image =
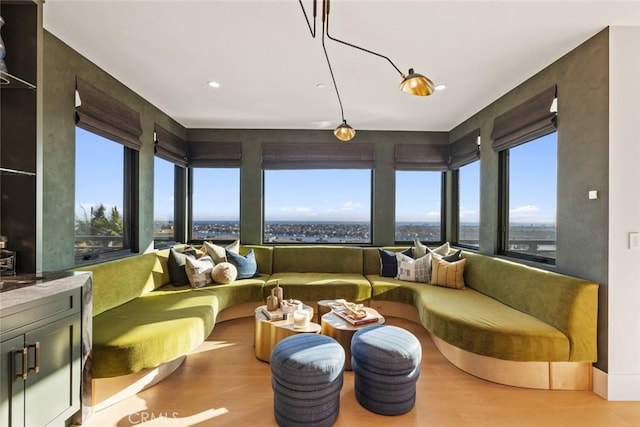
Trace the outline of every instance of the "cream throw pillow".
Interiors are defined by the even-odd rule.
[[[398,265],[398,271],[396,279],[400,280],[409,281],[428,283],[429,281],[431,270],[431,254],[427,254],[421,258],[415,259],[401,253],[396,253],[396,257]]]
[[[457,289],[464,289],[465,285],[463,276],[466,259],[462,259],[455,262],[448,262],[433,256],[432,263],[432,267],[431,278],[429,283],[434,285],[447,287]]]
[[[213,243],[206,241],[203,242],[206,249],[207,254],[211,257],[215,264],[218,264],[222,262],[227,262],[226,251],[227,250],[235,253],[239,253],[239,240],[237,240],[230,244],[225,247],[217,245]]]
[[[189,257],[186,258],[185,269],[189,281],[192,288],[199,288],[212,283],[211,272],[214,267],[214,263],[210,256],[205,255],[197,260]]]
[[[417,238],[414,241],[413,256],[417,259],[429,253],[433,255],[437,255],[446,256],[450,250],[450,246],[449,242],[447,242],[437,248],[433,249],[434,250],[429,249],[426,245],[422,244]]]
[[[233,264],[227,262],[223,262],[215,265],[211,272],[211,277],[213,281],[219,284],[226,284],[234,282],[236,279],[238,274],[237,269]]]

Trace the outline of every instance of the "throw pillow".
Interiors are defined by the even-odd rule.
[[[398,266],[397,268],[398,272],[396,279],[401,280],[427,283],[429,282],[431,267],[431,255],[428,254],[415,260],[401,253],[396,254]]]
[[[380,272],[380,276],[385,277],[397,277],[398,264],[396,254],[396,252],[394,252],[382,249],[378,249],[380,258],[381,269]],[[409,248],[401,252],[403,254],[410,257],[412,256],[412,250],[413,249]]]
[[[462,259],[455,262],[450,262],[434,257],[432,261],[432,268],[430,284],[457,289],[464,289],[465,285],[463,276],[466,259]]]
[[[416,259],[417,259],[425,255],[428,251],[428,250],[427,246],[423,244],[417,239],[414,240],[413,254]]]
[[[448,262],[452,262],[459,261],[461,258],[461,254],[462,250],[458,250],[448,255],[441,257],[441,259]]]
[[[228,262],[232,263],[237,269],[237,279],[243,279],[255,277],[259,275],[257,264],[254,254],[253,249],[250,249],[248,253],[243,256],[231,251],[227,250],[226,254],[227,256]]]
[[[450,250],[450,246],[449,242],[447,242],[442,245],[434,249],[429,249],[427,250],[433,254],[444,256],[448,255],[448,254]]]
[[[203,241],[205,250],[206,248],[206,253],[212,258],[215,264],[228,261],[226,255],[226,250],[233,252],[237,254],[239,251],[239,241],[237,240],[230,244],[225,247],[223,247],[207,241]]]
[[[186,258],[185,270],[190,284],[192,288],[199,288],[207,285],[212,282],[211,273],[214,267],[214,262],[207,254],[199,259]]]
[[[232,264],[227,262],[223,262],[215,265],[211,272],[211,277],[214,282],[220,284],[225,284],[232,283],[236,278],[238,273],[236,267]]]
[[[168,270],[171,282],[175,286],[188,285],[190,282],[185,269],[186,259],[189,258],[195,259],[195,256],[186,250],[182,253],[178,252],[171,247],[168,258]]]

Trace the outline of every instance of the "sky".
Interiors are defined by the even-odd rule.
[[[368,170],[297,170],[293,171],[267,170],[264,177],[265,221],[349,221],[370,222],[372,173]],[[510,218],[512,223],[554,223],[556,202],[556,133],[510,150]],[[108,211],[115,205],[122,212],[123,189],[122,166],[123,147],[81,129],[76,130],[76,216],[83,218],[85,209],[88,214],[91,207],[103,202]],[[194,172],[194,220],[239,220],[240,173],[238,168],[207,169],[198,167]],[[440,200],[441,174],[437,172],[397,171],[396,176],[396,221],[432,222],[440,219]],[[173,164],[155,157],[154,166],[154,220],[173,220]],[[479,184],[480,162],[475,162],[461,169],[460,178],[460,196],[461,222],[479,222]]]

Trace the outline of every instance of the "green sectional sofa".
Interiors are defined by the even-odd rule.
[[[240,248],[241,255],[253,249],[260,276],[223,285],[213,285],[198,289],[171,285],[167,266],[169,250],[163,250],[80,268],[93,273],[93,329],[92,372],[95,387],[100,388],[101,380],[113,380],[108,387],[112,391],[121,387],[117,380],[129,377],[138,379],[146,372],[171,366],[164,375],[177,368],[185,355],[203,342],[221,319],[251,316],[255,307],[263,303],[277,281],[283,289],[285,298],[296,298],[310,305],[322,299],[344,298],[374,306],[389,316],[400,316],[420,323],[428,330],[439,349],[451,362],[477,376],[501,383],[525,387],[563,389],[591,389],[591,364],[596,361],[597,284],[472,252],[463,252],[466,263],[464,276],[466,287],[460,290],[380,276],[379,248],[314,245],[271,246],[247,245]],[[384,248],[395,252],[407,248]],[[155,381],[163,376],[154,372]],[[154,383],[144,379],[145,386]]]

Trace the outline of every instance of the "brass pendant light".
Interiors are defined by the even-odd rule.
[[[346,120],[343,120],[343,123],[334,130],[334,134],[339,141],[347,142],[355,137],[356,131],[351,126],[347,124]]]
[[[431,80],[421,74],[415,73],[413,68],[409,68],[409,74],[405,76],[402,72],[403,79],[400,85],[401,91],[412,95],[421,96],[429,96],[434,92],[435,86]]]

